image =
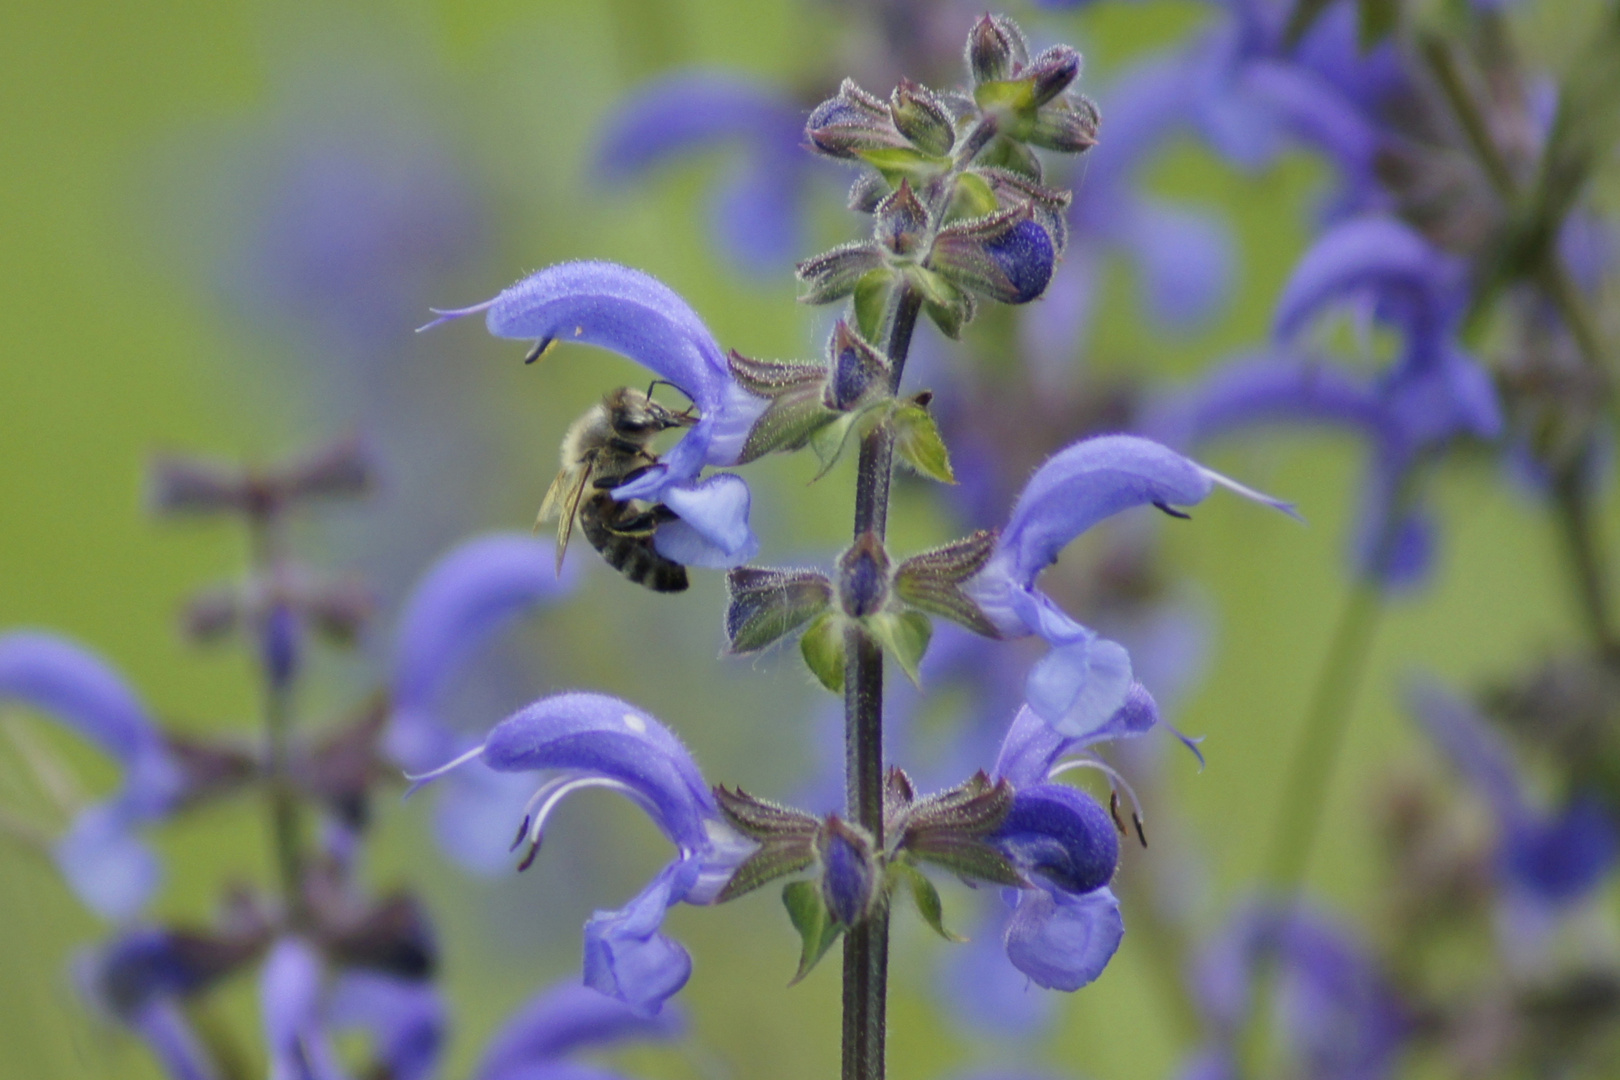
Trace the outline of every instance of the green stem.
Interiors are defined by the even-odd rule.
[[[1312,695],[1301,735],[1290,764],[1265,879],[1284,899],[1291,899],[1304,879],[1325,808],[1333,767],[1366,670],[1383,605],[1381,588],[1375,575],[1354,585],[1339,620]]]
[[[303,881],[302,829],[299,796],[291,775],[293,711],[291,686],[274,672],[265,661],[263,712],[267,767],[266,791],[271,843],[288,922],[295,927],[305,921],[306,909]],[[263,580],[269,581],[273,592],[280,574],[281,554],[275,521],[256,516],[250,523],[254,565]],[[268,623],[273,617],[273,603],[262,614],[263,624],[258,628],[261,651],[274,630]]]
[[[1582,470],[1576,467],[1567,470],[1555,482],[1554,500],[1559,531],[1564,542],[1574,592],[1588,631],[1600,655],[1612,661],[1620,661],[1620,635],[1616,634],[1613,623],[1609,580]]]

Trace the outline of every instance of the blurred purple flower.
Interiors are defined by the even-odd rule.
[[[651,716],[618,699],[597,694],[569,693],[541,699],[496,725],[483,744],[431,772],[413,777],[420,785],[474,761],[500,772],[549,772],[531,798],[516,844],[527,844],[528,852],[519,868],[526,867],[538,852],[547,818],[563,797],[582,788],[603,787],[623,793],[642,808],[678,849],[678,856],[635,898],[621,910],[596,912],[585,927],[585,983],[650,1015],[687,982],[692,964],[684,948],[658,932],[666,911],[676,903],[709,904],[754,846],[722,820],[717,804],[686,749],[671,732]]]
[[[1237,484],[1158,444],[1137,437],[1119,435],[1080,440],[1052,457],[1035,472],[1021,493],[988,564],[963,587],[1003,635],[1013,637],[1035,634],[1052,646],[1025,681],[1025,698],[1036,713],[1066,736],[1085,736],[1107,723],[1124,704],[1133,682],[1130,659],[1123,648],[1074,621],[1034,586],[1035,579],[1070,541],[1103,519],[1135,506],[1189,506],[1199,503],[1219,485],[1291,513],[1291,507]]]
[[[613,1080],[616,1074],[566,1060],[579,1050],[635,1039],[670,1039],[680,1035],[685,1025],[674,1008],[651,1017],[592,989],[576,985],[557,985],[535,996],[496,1032],[471,1076],[472,1080]]]
[[[122,788],[108,799],[83,809],[55,847],[56,862],[76,894],[92,909],[109,918],[127,918],[138,911],[159,883],[159,867],[135,830],[166,817],[183,798],[187,784],[183,769],[145,708],[123,679],[99,657],[63,638],[48,633],[21,631],[0,636],[0,703],[19,702],[63,724],[115,759],[122,769]]]
[[[1298,1075],[1306,1080],[1375,1080],[1392,1074],[1411,1023],[1393,988],[1365,953],[1344,931],[1318,916],[1294,907],[1257,903],[1241,911],[1207,946],[1191,970],[1191,990],[1209,1029],[1206,1043],[1182,1070],[1183,1080],[1218,1080],[1239,1077],[1238,1046],[1255,1004],[1254,984],[1262,969],[1275,970],[1282,1033],[1297,1061]]]
[[[1620,861],[1620,835],[1611,808],[1593,792],[1572,791],[1560,807],[1544,810],[1533,807],[1520,779],[1521,771],[1504,742],[1470,704],[1437,684],[1424,680],[1408,690],[1409,707],[1446,758],[1491,809],[1497,826],[1496,872],[1509,900],[1538,925],[1591,895]]]
[[[442,313],[422,330],[470,314],[485,312],[489,332],[498,337],[537,341],[537,353],[558,340],[596,345],[625,355],[674,385],[695,402],[702,414],[698,423],[646,473],[610,492],[615,499],[663,502],[680,518],[659,528],[655,543],[662,554],[686,564],[722,569],[743,564],[756,554],[758,542],[748,524],[749,494],[746,483],[734,474],[723,473],[698,481],[703,467],[734,464],[755,421],[769,402],[746,391],[733,379],[725,355],[697,315],[674,291],[643,272],[607,262],[572,262],[539,271],[486,302]]]
[[[556,577],[553,546],[522,534],[496,534],[467,541],[439,559],[420,580],[404,606],[395,635],[390,679],[391,715],[383,746],[389,757],[406,772],[421,772],[466,750],[474,739],[444,722],[443,701],[454,676],[494,634],[522,614],[564,596],[573,587],[573,574]],[[518,778],[496,773],[480,765],[457,771],[439,795],[438,834],[443,848],[467,869],[491,874],[506,864],[507,849],[499,834],[528,796],[529,785]]]
[[[271,946],[260,975],[261,1011],[270,1061],[269,1080],[347,1080],[348,1073],[340,1066],[331,1036],[338,1031],[355,1030],[367,1033],[375,1065],[395,1080],[426,1080],[436,1071],[447,1024],[442,996],[430,982],[357,969],[329,971],[317,948],[299,937],[282,937]]]
[[[1278,303],[1278,336],[1293,339],[1323,309],[1348,299],[1362,298],[1374,318],[1391,323],[1403,336],[1402,352],[1385,372],[1367,376],[1326,361],[1283,356],[1241,360],[1219,370],[1199,384],[1160,402],[1142,426],[1145,433],[1191,451],[1213,438],[1254,425],[1287,422],[1343,426],[1360,433],[1373,453],[1355,540],[1357,570],[1395,588],[1421,581],[1430,566],[1432,542],[1429,519],[1408,488],[1411,470],[1423,458],[1463,435],[1491,439],[1502,429],[1500,409],[1489,377],[1454,341],[1463,293],[1462,268],[1394,219],[1374,216],[1347,221],[1328,231],[1302,259]]]
[[[805,196],[813,175],[825,169],[819,160],[802,149],[805,110],[769,86],[717,72],[694,71],[674,74],[641,87],[608,117],[598,154],[598,173],[613,182],[637,179],[671,159],[730,143],[740,148],[739,161],[715,192],[712,207],[713,230],[723,249],[750,275],[776,270],[801,256]]]

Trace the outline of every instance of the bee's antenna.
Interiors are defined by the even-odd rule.
[[[688,398],[690,403],[686,409],[679,413],[674,415],[683,419],[690,419],[692,412],[696,405],[685,391],[678,385],[668,380],[662,379],[656,379],[648,386],[647,397],[651,399],[653,390],[659,385],[669,386]]]

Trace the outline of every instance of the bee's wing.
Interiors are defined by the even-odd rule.
[[[588,486],[591,472],[589,462],[584,462],[559,472],[546,493],[536,521],[536,528],[555,514],[559,516],[557,539],[556,567],[560,572],[575,520],[584,494]]]

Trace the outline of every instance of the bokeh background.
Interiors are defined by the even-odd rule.
[[[302,722],[316,727],[367,691],[406,585],[459,536],[529,526],[569,419],[637,370],[601,352],[560,349],[535,368],[470,322],[415,336],[429,306],[474,303],[537,267],[578,256],[618,260],[651,271],[687,298],[724,345],[762,356],[815,356],[826,320],[797,304],[790,266],[771,276],[741,274],[711,242],[706,194],[729,164],[725,153],[692,157],[634,185],[609,186],[591,170],[603,120],[635,86],[666,71],[709,64],[792,87],[819,78],[853,13],[816,0],[403,3],[20,3],[0,9],[0,327],[0,626],[54,626],[105,653],[179,729],[254,733],[253,671],[240,653],[186,647],[174,629],[181,597],[242,570],[245,542],[231,524],[164,524],[142,513],[143,462],[163,448],[266,462],[329,435],[360,431],[379,449],[386,480],[378,497],[300,526],[301,553],[374,584],[380,618],[354,655],[324,655],[298,704]],[[1362,451],[1347,438],[1315,434],[1255,440],[1217,453],[1210,464],[1299,504],[1306,527],[1233,499],[1215,499],[1170,538],[1170,562],[1210,611],[1211,646],[1176,720],[1203,737],[1208,768],[1173,753],[1150,813],[1188,866],[1179,901],[1211,926],[1257,879],[1291,742],[1348,586],[1344,551]],[[1488,463],[1452,462],[1438,485],[1442,551],[1431,583],[1392,604],[1336,771],[1309,888],[1376,940],[1383,888],[1375,826],[1392,775],[1434,765],[1397,700],[1402,679],[1423,670],[1463,685],[1549,650],[1578,632],[1549,525]],[[823,700],[791,650],[756,661],[720,660],[722,582],[709,572],[674,599],[635,590],[601,566],[588,563],[574,595],[514,631],[458,687],[458,722],[478,730],[539,692],[596,688],[643,704],[683,734],[710,778],[790,797],[818,752],[814,716]],[[618,905],[665,859],[663,838],[614,796],[589,792],[564,807],[535,869],[481,880],[453,867],[431,843],[425,806],[387,801],[366,873],[379,887],[407,881],[426,895],[437,918],[456,1027],[444,1076],[461,1076],[498,1020],[537,987],[578,970],[578,926],[594,907]],[[670,927],[695,955],[689,1040],[614,1055],[629,1072],[648,1077],[828,1077],[837,1067],[837,962],[788,990],[798,946],[771,889],[723,909],[677,908]],[[1222,213],[1237,240],[1229,307],[1198,334],[1173,334],[1153,324],[1128,266],[1109,262],[1080,365],[1145,378],[1186,375],[1266,336],[1277,291],[1304,245],[1325,172],[1302,154],[1248,176],[1173,140],[1145,176],[1151,191]],[[1013,1060],[1105,1080],[1166,1077],[1187,1048],[1160,991],[1169,973],[1142,934],[1131,934],[1099,983],[1065,1000],[1053,1035],[1034,1042],[979,1041],[953,1022],[932,993],[944,944],[902,917],[895,946],[890,1070],[902,1080]],[[73,955],[104,930],[27,846],[0,837],[0,1076],[156,1077],[141,1046],[87,1012],[73,986]],[[221,879],[267,880],[271,866],[257,800],[163,829],[168,875],[155,915],[202,921]],[[792,457],[749,468],[765,561],[827,557],[846,537],[852,469],[807,487],[812,463]],[[1200,25],[1203,5],[1156,0],[1059,15],[1009,7],[1035,37],[1072,42],[1087,56],[1083,89]],[[38,755],[62,763],[62,782],[93,792],[113,782],[109,765],[33,717],[0,716],[0,803],[23,814],[46,806],[25,766]],[[947,539],[949,526],[924,485],[906,484],[891,521],[897,551]],[[1530,47],[1556,67],[1582,0],[1550,0],[1516,13]],[[854,235],[858,224],[826,187],[802,256]],[[253,1033],[258,1015],[250,978],[213,1006],[208,1022]]]

